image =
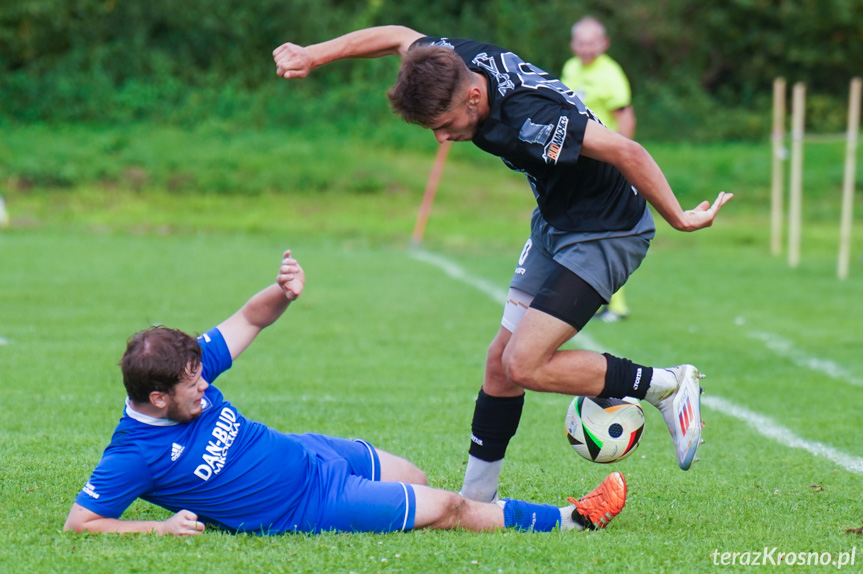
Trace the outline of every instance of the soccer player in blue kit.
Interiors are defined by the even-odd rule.
[[[264,328],[274,323],[303,291],[306,274],[288,250],[283,256],[275,284],[257,293],[229,318],[196,339],[180,331],[159,326],[132,335],[120,363],[128,396],[121,420],[95,471],[75,500],[65,523],[65,530],[100,532],[155,532],[159,534],[199,535],[208,523],[230,531],[263,534],[330,531],[361,532],[403,531],[418,528],[492,530],[504,527],[540,531],[604,528],[625,505],[626,485],[622,473],[613,472],[589,494],[562,507],[508,499],[493,503],[479,503],[454,493],[428,487],[425,473],[411,463],[360,440],[349,440],[314,434],[284,434],[243,416],[213,384]],[[122,520],[121,515],[138,497],[176,513],[164,521]]]
[[[507,446],[516,432],[523,408],[525,389],[574,395],[643,399],[659,409],[671,433],[680,469],[690,469],[701,441],[700,372],[692,365],[656,369],[605,353],[559,349],[573,337],[625,282],[644,259],[655,229],[648,203],[676,230],[693,231],[708,227],[732,195],[720,192],[712,204],[706,200],[691,210],[683,210],[658,165],[642,146],[605,127],[573,93],[557,79],[506,49],[472,40],[427,36],[403,26],[383,26],[360,30],[307,47],[285,42],[273,52],[277,75],[286,79],[306,77],[312,70],[335,60],[400,55],[402,60],[397,82],[388,93],[391,106],[406,121],[434,131],[437,141],[470,141],[481,149],[501,158],[507,167],[525,174],[538,204],[531,221],[531,233],[517,262],[498,332],[488,350],[484,380],[475,405],[468,462],[461,494],[478,502],[497,500],[499,475]]]

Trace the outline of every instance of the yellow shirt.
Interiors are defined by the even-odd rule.
[[[587,107],[591,109],[608,128],[617,131],[617,122],[612,111],[631,105],[631,92],[630,85],[620,65],[605,53],[598,57],[588,66],[583,66],[580,59],[576,57],[570,59],[565,63],[560,79],[568,87],[574,91]]]

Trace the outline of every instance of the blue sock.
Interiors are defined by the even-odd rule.
[[[541,532],[550,532],[558,525],[561,516],[559,508],[551,505],[543,504],[536,504],[514,499],[505,499],[504,512],[505,527],[511,527],[521,530],[531,530]]]

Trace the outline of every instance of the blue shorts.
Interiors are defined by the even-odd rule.
[[[308,518],[299,530],[310,532],[332,531],[357,532],[386,532],[411,530],[414,525],[416,507],[415,494],[412,485],[399,482],[380,482],[380,460],[373,446],[363,440],[350,440],[315,434],[292,435],[301,444],[316,455],[320,463],[321,491],[316,494],[320,497],[317,516]]]

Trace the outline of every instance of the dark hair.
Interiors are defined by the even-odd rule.
[[[142,403],[148,402],[151,391],[170,393],[183,376],[193,373],[201,363],[202,351],[196,339],[181,331],[160,326],[156,326],[134,334],[128,341],[126,350],[119,364],[123,374],[123,380],[128,396],[132,401]]]
[[[396,84],[389,90],[387,94],[394,112],[400,115],[406,122],[428,127],[438,118],[453,107],[453,98],[460,88],[470,81],[470,72],[462,59],[453,49],[440,46],[426,46],[420,45],[411,49],[403,59]]]

